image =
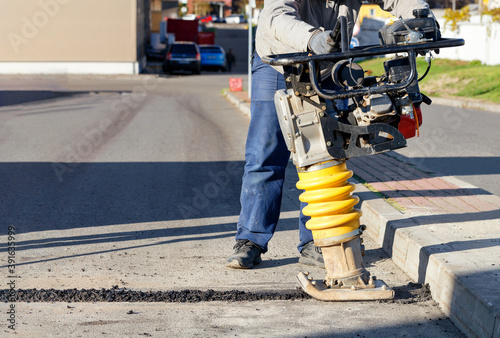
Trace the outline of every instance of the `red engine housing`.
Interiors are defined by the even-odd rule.
[[[413,106],[413,115],[402,115],[400,121],[398,125],[398,129],[405,138],[408,139],[416,136],[419,132],[419,128],[422,124],[422,117],[421,108]]]

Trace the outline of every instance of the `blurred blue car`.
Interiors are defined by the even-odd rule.
[[[199,45],[200,52],[201,56],[201,65],[202,69],[207,70],[220,70],[224,72],[226,71],[227,67],[226,59],[224,50],[221,46],[217,45]]]

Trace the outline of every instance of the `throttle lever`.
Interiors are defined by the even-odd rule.
[[[432,101],[429,97],[422,93],[421,92],[423,102],[428,105],[431,105]]]
[[[341,25],[340,20],[338,20],[334,28],[330,34],[331,37],[334,43],[334,47],[336,51],[337,50],[340,48],[341,34]]]

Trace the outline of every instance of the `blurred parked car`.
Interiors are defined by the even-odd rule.
[[[201,65],[202,69],[226,71],[227,66],[224,48],[218,45],[199,45],[201,56]]]
[[[169,46],[163,66],[163,72],[168,73],[174,71],[181,70],[190,71],[195,74],[199,74],[201,70],[201,57],[199,48],[197,44],[193,42],[174,42]]]
[[[246,21],[243,15],[233,14],[231,14],[225,18],[225,22],[229,24],[234,24],[245,23]]]
[[[166,54],[166,48],[162,49],[156,49],[152,47],[154,46],[148,45],[147,45],[146,49],[146,53],[147,61],[151,62],[152,61],[162,62],[165,60]]]

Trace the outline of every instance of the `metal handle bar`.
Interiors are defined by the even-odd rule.
[[[309,76],[312,87],[320,97],[328,100],[345,99],[367,95],[399,91],[409,86],[416,77],[416,60],[414,51],[408,51],[411,71],[407,79],[400,83],[391,84],[360,88],[361,89],[339,90],[333,91],[321,89],[318,84],[316,68],[316,62],[312,60],[309,63]]]
[[[463,39],[442,39],[438,41],[399,45],[383,45],[385,46],[375,45],[363,46],[354,48],[345,53],[339,52],[326,54],[314,55],[308,52],[271,55],[261,57],[262,61],[267,64],[274,66],[287,66],[300,63],[308,63],[311,61],[336,61],[346,59],[361,57],[374,56],[407,52],[412,51],[416,53],[431,50],[444,48],[461,46],[465,43]]]

